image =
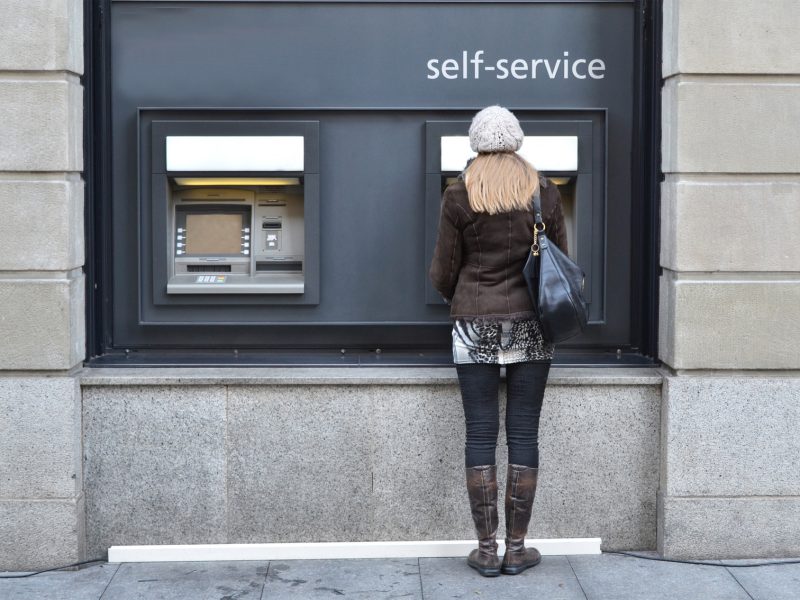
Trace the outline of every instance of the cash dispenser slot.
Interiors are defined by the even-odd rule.
[[[256,272],[301,272],[303,268],[302,262],[296,261],[285,261],[277,259],[271,262],[256,262]]]

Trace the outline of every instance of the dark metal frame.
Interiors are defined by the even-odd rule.
[[[84,89],[84,126],[86,281],[86,347],[88,364],[126,366],[151,364],[243,365],[281,364],[304,365],[363,364],[368,365],[451,364],[447,355],[425,352],[382,353],[378,351],[355,353],[325,351],[316,353],[257,352],[219,351],[137,351],[135,360],[125,348],[115,348],[112,337],[110,239],[112,217],[109,199],[111,190],[110,137],[110,48],[109,13],[112,0],[84,0],[85,75],[81,78]],[[631,236],[633,248],[642,249],[631,257],[631,279],[631,304],[642,306],[642,310],[633,312],[631,327],[633,334],[631,347],[592,352],[577,352],[559,358],[558,364],[603,365],[657,365],[658,300],[660,209],[660,183],[664,177],[660,169],[661,92],[661,24],[662,0],[636,0],[635,83],[636,96],[633,147]],[[465,3],[471,0],[452,0]]]

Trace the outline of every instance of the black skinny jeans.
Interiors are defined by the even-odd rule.
[[[551,362],[523,362],[505,365],[507,389],[506,420],[506,432],[509,463],[538,468],[539,459],[538,442],[538,430],[544,392]],[[499,404],[498,395],[501,365],[491,364],[456,364],[466,423],[465,466],[495,465],[495,452],[499,430]]]

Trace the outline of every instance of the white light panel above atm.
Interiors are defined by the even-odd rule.
[[[286,171],[304,171],[304,136],[166,136],[166,171],[261,171],[265,172]]]
[[[578,171],[578,136],[525,136],[523,144],[518,153],[531,163],[537,170],[546,171]],[[468,136],[442,136],[441,141],[441,172],[462,170],[470,158],[477,154],[471,150]]]

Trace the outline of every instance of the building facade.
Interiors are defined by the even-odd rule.
[[[0,569],[39,569],[103,556],[110,545],[140,544],[469,539],[473,534],[463,483],[463,421],[456,377],[442,355],[443,308],[424,286],[424,261],[441,187],[458,167],[446,166],[445,138],[458,138],[472,110],[496,97],[516,110],[532,138],[563,138],[573,153],[544,170],[563,180],[564,198],[575,198],[571,220],[575,254],[592,281],[595,327],[584,342],[564,350],[551,371],[542,423],[542,466],[530,537],[602,537],[604,549],[655,549],[668,558],[788,557],[800,553],[800,477],[794,467],[800,448],[794,428],[800,417],[800,244],[793,233],[800,230],[800,11],[791,0],[519,3],[271,3],[0,0],[0,437]],[[229,295],[182,295],[178,251],[170,270],[157,258],[192,212],[171,195],[180,172],[160,150],[168,136],[250,135],[255,128],[269,136],[302,137],[302,164],[289,168],[286,192],[304,198],[303,296]],[[388,284],[377,262],[345,262],[360,252],[348,239],[402,247],[392,228],[372,230],[384,210],[336,198],[408,182],[411,208],[391,219],[417,228],[411,249],[390,265],[411,291],[382,312],[373,308]],[[457,42],[433,35],[446,17],[469,29],[479,15],[491,32],[502,29],[492,16],[516,11],[541,25],[566,23],[556,58],[527,40],[456,52]],[[266,60],[258,86],[227,76],[263,45],[267,59],[290,47],[280,60]],[[324,30],[356,22],[370,56]],[[273,232],[273,219],[259,208],[270,196],[254,190],[249,214]],[[271,36],[223,47],[227,35],[248,29]],[[444,42],[421,42],[394,57],[410,31]],[[282,320],[248,332],[265,305]],[[332,46],[339,61],[330,74],[316,70]],[[256,288],[271,267],[248,259]],[[368,280],[348,298],[347,281],[354,269]],[[207,38],[206,54],[194,59],[188,48]],[[267,173],[271,185],[279,168],[271,165],[243,175]],[[478,70],[489,62],[509,80]],[[229,183],[248,169],[221,174]],[[606,27],[614,36],[584,35]],[[497,464],[505,460],[502,432]],[[217,164],[203,176],[221,175]]]

